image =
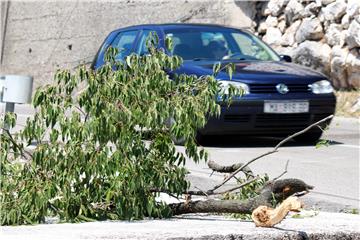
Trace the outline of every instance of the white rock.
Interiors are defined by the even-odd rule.
[[[331,70],[330,75],[330,79],[331,79],[334,86],[338,89],[343,88],[347,88],[348,86],[347,79],[347,75],[345,59],[338,57],[336,57],[332,59],[330,65]]]
[[[285,15],[288,22],[289,23],[291,23],[296,20],[300,18],[300,13],[303,12],[304,8],[303,5],[296,0],[290,0],[287,5],[285,9]]]
[[[285,55],[292,56],[292,55],[294,51],[293,47],[286,47],[278,46],[274,46],[273,49],[280,55]]]
[[[304,18],[299,28],[296,33],[295,38],[298,43],[302,42],[306,40],[317,40],[321,39],[324,35],[323,30],[321,23],[318,18],[306,18],[305,20]]]
[[[282,36],[282,34],[280,30],[277,28],[271,27],[269,28],[268,28],[266,33],[263,38],[263,42],[264,41],[270,45],[280,45],[280,40]]]
[[[278,16],[278,20],[279,22],[283,20],[286,20],[286,18],[285,14],[280,14],[282,15]]]
[[[346,47],[334,46],[331,51],[331,58],[340,57],[338,58],[343,58],[344,60],[346,59],[348,54],[349,54],[349,50]]]
[[[346,10],[347,15],[349,15],[349,18],[355,18],[353,17],[360,14],[360,1],[358,0],[348,0],[348,2]]]
[[[282,37],[281,41],[281,45],[286,47],[287,46],[293,46],[295,42],[295,34],[301,24],[302,21],[301,20],[297,20],[286,29],[284,35]]]
[[[349,53],[347,58],[346,61],[347,72],[348,78],[347,80],[350,86],[351,87],[355,88],[359,88],[360,86],[360,54],[359,49],[352,49]]]
[[[360,24],[358,21],[354,20],[352,21],[351,22],[345,40],[349,48],[351,49],[355,47],[359,47],[360,45]]]
[[[282,33],[284,33],[286,29],[286,21],[285,20],[281,20],[278,24],[277,26]]]
[[[270,0],[267,5],[267,8],[269,12],[271,15],[276,17],[277,16],[282,12],[284,6],[287,1],[285,0]]]
[[[314,41],[306,41],[302,43],[301,43],[294,52],[293,56],[294,62],[310,67],[311,67],[324,73],[329,76],[330,70],[330,60],[331,48],[326,44]]]
[[[316,5],[319,7],[323,6],[322,5],[322,1],[320,0],[315,0]]]
[[[346,4],[345,0],[338,0],[338,1],[331,3],[325,7],[321,10],[325,19],[331,21],[336,21],[342,17],[346,12],[347,5]]]
[[[262,34],[266,33],[267,27],[267,23],[266,25],[265,21],[261,21],[260,23],[257,32],[258,30],[258,33]]]
[[[302,18],[309,17],[315,15],[317,15],[319,13],[320,9],[321,6],[319,6],[314,2],[307,4],[304,9],[300,14]]]
[[[345,36],[342,32],[342,26],[338,24],[331,24],[327,30],[325,36],[326,42],[331,46],[339,45],[341,48],[344,44],[345,40]]]
[[[342,48],[339,46],[335,46],[332,48],[331,55],[331,62],[330,66],[331,68],[330,77],[333,83],[336,88],[344,88],[348,87],[347,76],[346,61],[347,55],[348,57],[349,52],[347,48]]]
[[[276,27],[278,23],[277,17],[274,17],[270,15],[270,16],[267,17],[265,22],[268,28],[269,27]]]
[[[344,29],[348,29],[349,27],[350,19],[348,14],[346,14],[342,17],[341,24],[343,28]]]
[[[322,5],[326,6],[327,5],[331,3],[335,2],[335,0],[321,0]]]

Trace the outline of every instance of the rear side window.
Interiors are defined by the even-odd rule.
[[[116,59],[120,60],[124,60],[125,57],[131,54],[133,47],[138,31],[136,30],[137,31],[132,31],[122,32],[118,34],[112,43],[112,47],[118,48],[119,52],[119,53],[116,57]]]

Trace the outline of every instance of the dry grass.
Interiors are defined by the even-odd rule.
[[[346,91],[336,91],[335,94],[337,98],[337,103],[335,116],[349,117],[353,117],[358,118],[360,117],[360,89],[356,90]]]

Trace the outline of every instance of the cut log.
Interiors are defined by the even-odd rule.
[[[289,197],[283,201],[279,206],[274,209],[270,207],[266,206],[260,206],[253,211],[251,216],[257,227],[271,227],[279,223],[285,218],[289,211],[300,211],[303,205],[297,197]]]

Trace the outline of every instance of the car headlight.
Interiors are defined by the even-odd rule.
[[[309,88],[311,89],[314,94],[321,94],[332,93],[334,90],[330,82],[326,80],[320,80],[322,81],[318,81],[312,84],[309,84]]]
[[[229,94],[229,90],[230,86],[231,85],[236,88],[241,89],[242,96],[250,93],[248,85],[244,83],[233,81],[226,81],[220,80],[222,81],[219,81],[221,88],[221,93],[227,95],[225,94]]]

